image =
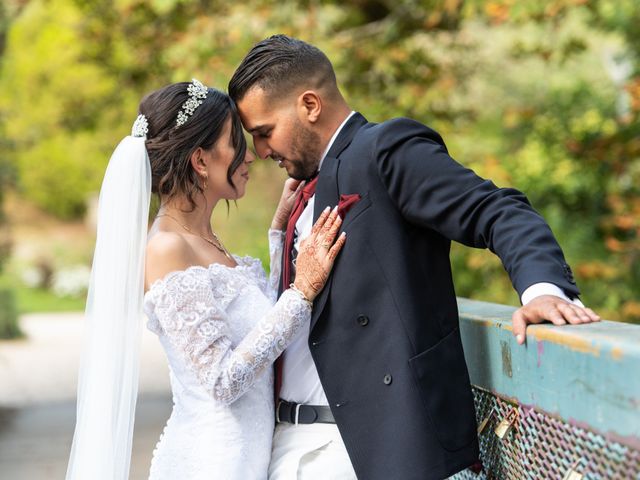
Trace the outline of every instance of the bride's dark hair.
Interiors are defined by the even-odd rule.
[[[139,106],[139,113],[146,116],[148,123],[148,129],[146,145],[151,167],[152,179],[152,192],[158,194],[163,201],[180,193],[185,194],[193,209],[195,206],[194,195],[203,191],[197,174],[191,166],[190,157],[197,148],[210,149],[220,137],[226,120],[230,117],[232,124],[232,144],[235,149],[235,156],[227,172],[227,182],[235,189],[232,177],[237,168],[243,163],[247,147],[238,113],[234,104],[228,95],[210,87],[206,97],[184,124],[177,126],[177,118],[183,104],[189,97],[187,89],[191,82],[181,82],[164,87],[145,96]]]

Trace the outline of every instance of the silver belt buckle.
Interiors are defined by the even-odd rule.
[[[300,407],[303,405],[299,404],[296,404],[295,411],[294,424],[297,425],[298,425],[299,421],[299,413]]]
[[[281,423],[280,419],[279,410],[282,403],[282,400],[279,400],[276,406],[276,423]]]

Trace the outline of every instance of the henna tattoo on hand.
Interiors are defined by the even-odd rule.
[[[337,233],[342,222],[335,209],[330,214],[327,208],[315,224],[309,237],[302,241],[296,267],[297,271],[295,286],[305,294],[312,301],[324,286],[328,278],[336,257],[346,240],[344,233],[334,242]]]

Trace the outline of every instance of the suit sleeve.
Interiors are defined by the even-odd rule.
[[[521,295],[528,286],[540,282],[548,282],[557,285],[571,297],[576,297],[579,293],[561,249],[544,219],[533,209],[525,196],[515,189],[496,187],[491,181],[483,179],[451,158],[439,134],[419,123],[408,119],[397,119],[377,126],[372,152],[377,164],[378,173],[392,200],[405,219],[413,224],[434,230],[445,237],[473,247],[488,248],[499,256],[517,292]]]

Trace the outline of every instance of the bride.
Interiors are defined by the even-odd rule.
[[[88,328],[78,387],[77,421],[66,479],[128,479],[138,374],[141,315],[143,308],[148,317],[148,328],[157,334],[168,358],[174,408],[152,458],[150,479],[261,479],[267,476],[274,421],[272,363],[310,318],[312,300],[324,286],[335,259],[345,241],[345,234],[337,235],[341,221],[335,210],[325,209],[298,254],[295,281],[275,303],[285,225],[298,189],[298,182],[288,179],[270,229],[271,276],[269,280],[257,258],[232,256],[211,228],[211,214],[218,201],[242,198],[249,177],[248,168],[254,157],[247,149],[236,109],[227,95],[193,80],[160,88],[143,99],[131,134],[117,146],[109,163],[100,194],[97,239],[86,311]],[[161,208],[147,233],[150,192],[158,193]]]

